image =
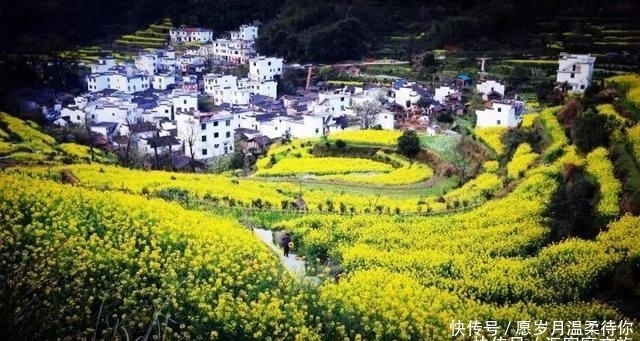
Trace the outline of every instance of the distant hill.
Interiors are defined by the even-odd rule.
[[[279,54],[293,60],[328,61],[363,57],[378,50],[399,48],[410,52],[416,49],[430,49],[453,45],[457,47],[489,49],[499,46],[522,48],[535,48],[549,43],[538,39],[541,32],[556,35],[576,31],[575,23],[594,24],[604,21],[610,24],[619,24],[619,29],[637,28],[637,15],[640,4],[631,0],[624,0],[613,3],[600,0],[566,0],[560,5],[554,0],[531,1],[519,0],[498,1],[460,0],[436,0],[428,1],[406,0],[395,1],[323,0],[211,0],[207,1],[193,0],[92,0],[70,3],[60,0],[8,0],[0,14],[0,52],[38,53],[71,48],[75,46],[112,41],[115,37],[143,28],[168,16],[174,24],[199,25],[223,31],[256,19],[264,24],[259,45],[261,52]],[[638,45],[619,45],[637,50]],[[579,20],[562,20],[568,17]]]

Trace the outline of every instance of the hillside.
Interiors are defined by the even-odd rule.
[[[196,174],[135,170],[79,158],[65,164],[58,157],[63,147],[29,123],[1,113],[2,154],[13,158],[13,165],[3,169],[0,183],[0,332],[13,340],[81,338],[143,339],[288,340],[472,340],[475,330],[489,338],[493,327],[507,336],[524,336],[513,324],[538,326],[531,335],[542,339],[572,330],[607,337],[638,339],[640,265],[640,192],[638,164],[640,157],[640,75],[623,75],[606,79],[604,87],[591,89],[584,98],[566,98],[566,104],[527,114],[521,126],[512,130],[477,128],[461,140],[481,147],[476,155],[458,154],[459,144],[446,136],[420,137],[421,152],[410,160],[398,153],[398,132],[370,130],[340,133],[325,139],[295,140],[272,147],[252,174]],[[283,267],[281,258],[250,231],[254,227],[291,233],[295,257],[305,261],[310,281],[303,281]],[[464,175],[462,169],[482,160],[477,173]],[[20,147],[31,157],[22,162],[14,156]],[[564,321],[562,332],[552,329],[554,321]],[[50,161],[38,158],[41,153],[54,154]]]

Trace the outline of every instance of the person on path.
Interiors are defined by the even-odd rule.
[[[281,241],[281,246],[283,247],[284,251],[284,256],[287,257],[289,256],[290,247],[291,239],[289,233],[285,233]]]

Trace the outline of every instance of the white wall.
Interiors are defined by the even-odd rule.
[[[486,100],[488,99],[487,96],[490,92],[494,91],[498,93],[502,96],[504,96],[505,92],[505,86],[499,82],[492,80],[487,80],[478,84],[477,83],[476,88],[478,92],[483,94],[483,99]]]
[[[515,117],[515,109],[512,105],[508,104],[493,102],[491,109],[484,109],[476,110],[477,122],[477,127],[490,127],[494,126],[513,127],[517,126],[522,118]]]
[[[395,125],[394,120],[394,115],[393,113],[386,110],[383,110],[382,112],[377,115],[375,124],[380,124],[383,130],[393,130]]]
[[[283,62],[283,58],[271,57],[267,57],[262,56],[258,57],[252,58],[249,61],[249,78],[253,80],[258,80],[263,81],[272,80],[277,75],[282,75]]]
[[[149,89],[150,85],[150,77],[142,74],[128,76],[124,74],[115,73],[96,74],[92,74],[87,77],[88,90],[91,92],[97,92],[106,89],[112,89],[124,92],[130,94]]]
[[[69,117],[70,122],[73,124],[80,125],[84,125],[85,121],[85,112],[79,109],[62,108],[60,117]]]
[[[457,92],[457,90],[447,86],[443,86],[435,89],[435,92],[434,99],[442,104],[444,104],[446,96]]]
[[[196,111],[198,108],[197,97],[197,93],[191,93],[175,92],[171,97],[171,99],[174,110],[175,113],[182,112]]]
[[[144,54],[140,55],[135,58],[135,65],[140,71],[145,72],[149,75],[153,75],[158,71],[157,58],[156,54]]]
[[[172,74],[158,74],[153,76],[152,85],[153,88],[159,90],[165,90],[167,89],[169,85],[175,84],[175,76]]]
[[[178,137],[185,142],[185,153],[188,157],[192,154],[188,142],[191,135],[194,139],[193,149],[195,153],[195,159],[205,159],[233,152],[234,136],[234,129],[233,114],[226,112],[209,116],[202,116],[186,114],[176,114],[176,124],[178,132]]]
[[[562,83],[567,82],[570,86],[569,90],[572,92],[583,92],[592,83],[595,58],[590,55],[577,55],[564,53],[560,55],[556,81]]]
[[[116,65],[115,59],[110,57],[108,58],[104,58],[98,59],[98,61],[99,62],[90,64],[92,74],[93,73],[101,73],[106,72],[110,69]]]
[[[409,86],[404,86],[395,91],[395,103],[405,108],[409,108],[419,100],[420,96]],[[409,102],[410,106],[407,106],[407,102]]]

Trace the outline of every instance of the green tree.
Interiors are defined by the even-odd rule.
[[[592,109],[588,109],[577,117],[575,127],[575,144],[582,152],[587,153],[599,146],[603,146],[608,147],[609,143],[609,137],[612,130],[612,126],[607,117],[597,113]]]
[[[398,139],[398,151],[402,154],[406,156],[411,159],[417,155],[420,150],[420,140],[416,132],[412,130],[406,130]]]
[[[595,237],[599,231],[598,227],[594,223],[596,215],[594,206],[597,200],[598,187],[591,182],[587,177],[583,169],[571,164],[567,164],[559,181],[560,183],[557,189],[554,193],[544,212],[544,216],[550,219],[551,232],[550,237],[550,241],[559,241],[571,237],[577,237],[586,239],[590,239]]]

